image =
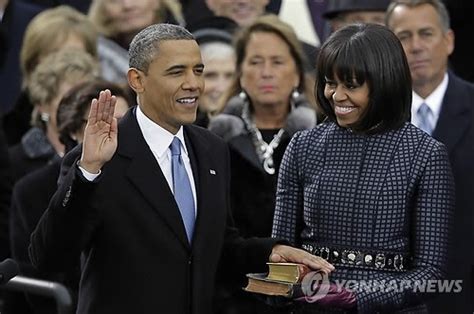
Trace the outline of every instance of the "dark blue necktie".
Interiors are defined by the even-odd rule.
[[[193,234],[195,218],[195,207],[193,195],[189,178],[186,171],[181,155],[181,143],[179,137],[174,137],[170,147],[172,159],[171,159],[173,183],[174,196],[179,208],[186,231],[189,242],[191,243]]]
[[[418,117],[419,121],[419,128],[421,129],[430,135],[431,135],[434,128],[434,120],[433,122],[434,117],[433,113],[431,109],[426,103],[422,103],[419,108],[417,112]]]

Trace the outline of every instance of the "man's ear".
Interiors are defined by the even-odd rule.
[[[453,53],[455,45],[455,35],[454,31],[450,29],[450,30],[445,33],[445,35],[446,47],[448,55],[450,55]]]
[[[130,87],[138,94],[143,92],[145,88],[144,89],[144,84],[145,74],[141,71],[135,68],[129,68],[128,72],[127,73],[127,79]]]

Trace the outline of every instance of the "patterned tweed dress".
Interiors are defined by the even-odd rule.
[[[442,279],[445,275],[454,202],[454,186],[448,158],[443,145],[409,123],[396,130],[374,135],[357,134],[332,122],[326,122],[311,130],[299,132],[293,138],[287,149],[281,165],[278,182],[276,208],[272,236],[286,239],[294,245],[304,247],[305,242],[317,247],[340,248],[340,252],[348,249],[352,252],[372,252],[380,254],[401,254],[408,260],[407,266],[399,270],[369,267],[364,264],[335,263],[336,271],[331,274],[330,280],[375,280],[395,283],[402,287],[402,283],[436,279]],[[356,292],[358,312],[394,311],[423,303],[427,295],[408,287],[389,292],[385,289],[374,291],[362,290]]]

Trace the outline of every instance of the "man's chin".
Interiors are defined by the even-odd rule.
[[[413,76],[412,77],[412,82],[413,86],[423,86],[427,84],[431,81],[431,78],[425,73],[424,72],[422,76],[419,72],[417,75]]]
[[[192,124],[194,123],[197,117],[196,113],[193,115],[188,116],[184,119],[183,120],[183,125],[187,125]]]

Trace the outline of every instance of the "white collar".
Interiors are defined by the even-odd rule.
[[[159,125],[148,117],[141,111],[140,106],[137,106],[136,115],[137,121],[144,137],[146,142],[150,148],[156,155],[160,159],[164,157],[164,155],[168,153],[170,144],[175,136],[179,138],[184,149],[184,153],[188,156],[188,152],[184,140],[184,136],[183,127],[181,126],[176,134],[173,134]]]
[[[416,114],[418,110],[422,103],[426,103],[431,110],[435,117],[438,117],[440,112],[442,103],[445,93],[447,89],[449,79],[446,72],[442,81],[430,95],[425,99],[421,97],[413,91],[412,108],[412,117]]]

